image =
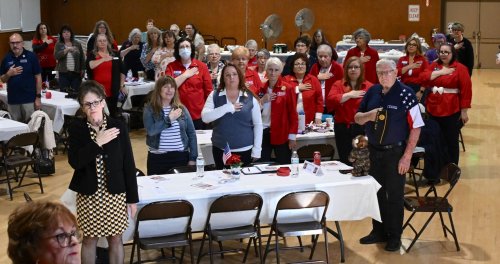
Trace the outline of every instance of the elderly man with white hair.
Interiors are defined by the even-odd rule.
[[[399,251],[401,244],[402,227],[404,215],[404,195],[405,175],[408,171],[412,155],[420,134],[420,129],[424,124],[420,113],[417,99],[413,90],[397,80],[397,71],[395,61],[383,59],[376,63],[376,70],[380,83],[371,87],[366,93],[355,116],[355,122],[361,125],[365,125],[365,132],[368,137],[370,156],[370,173],[381,186],[377,194],[378,201],[380,208],[382,223],[372,219],[373,228],[370,234],[360,239],[360,244],[370,244],[386,242],[385,251]]]

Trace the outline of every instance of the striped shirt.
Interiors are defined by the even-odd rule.
[[[184,147],[182,141],[180,133],[180,128],[179,124],[177,120],[171,122],[171,127],[165,129],[161,132],[158,152],[163,153],[173,151],[184,151]],[[163,111],[166,117],[168,116],[171,110],[171,106],[163,107]]]
[[[66,59],[67,68],[68,72],[76,71],[75,70],[75,60],[73,55],[70,51],[69,53],[68,51]]]

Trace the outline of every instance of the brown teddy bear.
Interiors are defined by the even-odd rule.
[[[351,172],[353,176],[365,176],[369,174],[370,166],[369,152],[368,145],[368,138],[363,135],[359,135],[354,138],[352,142],[353,148],[349,156],[349,161],[353,163],[353,168],[352,172]]]

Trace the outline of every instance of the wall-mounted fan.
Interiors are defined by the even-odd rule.
[[[299,10],[296,15],[295,18],[295,24],[299,30],[300,32],[299,36],[301,36],[304,31],[307,31],[311,29],[314,23],[315,18],[314,15],[313,11],[307,8],[302,8],[304,9]]]
[[[260,26],[260,29],[263,35],[264,39],[264,45],[267,50],[267,41],[270,40],[274,40],[278,38],[278,37],[281,33],[283,29],[283,27],[281,19],[278,15],[274,14],[270,14]]]

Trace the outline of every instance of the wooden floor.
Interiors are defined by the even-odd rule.
[[[451,203],[455,206],[453,214],[460,244],[461,251],[456,251],[453,241],[443,236],[438,217],[433,220],[422,237],[407,255],[402,251],[398,253],[389,253],[383,250],[383,245],[360,245],[358,239],[369,232],[371,228],[370,219],[341,223],[346,245],[346,263],[500,263],[500,198],[500,174],[500,70],[476,70],[473,75],[473,106],[469,112],[470,123],[462,130],[467,150],[460,153],[460,166],[462,170],[462,177],[451,196]],[[8,241],[6,229],[8,216],[14,208],[24,202],[22,191],[28,191],[34,200],[57,200],[67,188],[72,172],[65,155],[59,154],[56,158],[57,175],[43,178],[45,192],[43,196],[36,187],[27,187],[14,192],[14,201],[10,201],[6,195],[0,196],[0,252],[6,251]],[[131,132],[131,137],[137,166],[141,169],[146,170],[146,152],[144,130]],[[338,242],[329,236],[330,260],[334,263],[339,263],[339,251]],[[283,255],[282,261],[291,262],[307,258],[308,254],[287,250]],[[216,255],[215,262],[239,263],[242,258],[241,254],[226,256],[223,261]],[[315,259],[324,259],[324,245],[322,241],[315,254]],[[408,245],[411,234],[408,230],[403,234],[403,244]],[[156,258],[159,252],[154,251],[144,252],[144,257]],[[6,254],[0,254],[0,263],[11,263]],[[258,263],[257,259],[251,254],[247,263]],[[275,263],[274,252],[266,259]],[[129,247],[126,251],[126,263],[130,255]],[[422,221],[426,215],[422,215],[416,219]],[[202,262],[207,263],[209,258],[205,257]],[[295,243],[291,239],[288,243]],[[6,188],[2,184],[0,188]],[[405,216],[409,215],[406,211]]]

